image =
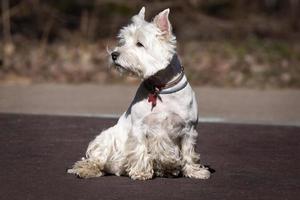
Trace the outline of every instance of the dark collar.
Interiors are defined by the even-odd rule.
[[[148,102],[152,104],[152,109],[156,106],[157,102],[158,98],[161,102],[162,100],[159,94],[168,94],[176,92],[182,89],[187,85],[187,81],[185,76],[184,75],[184,69],[179,60],[176,54],[175,53],[171,60],[169,65],[164,69],[158,72],[143,82],[144,87],[149,91],[148,96]],[[165,83],[160,83],[158,79],[155,77],[167,77],[167,82]],[[173,80],[172,80],[174,76],[177,76],[177,78]],[[169,78],[170,81],[168,81],[168,78]]]
[[[184,75],[184,69],[179,60],[177,54],[174,54],[170,62],[170,63],[165,69],[161,70],[155,74],[144,81],[143,83],[145,87],[148,91],[153,92],[159,93],[162,90],[170,88],[174,86],[180,82],[183,79]],[[175,76],[177,76],[176,80],[168,81],[165,83],[161,83],[157,77],[167,77],[170,76],[169,78],[170,80]],[[171,76],[167,73],[169,73],[172,72]]]

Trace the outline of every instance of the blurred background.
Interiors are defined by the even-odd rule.
[[[170,16],[173,28],[178,40],[178,51],[182,59],[188,77],[193,84],[201,86],[258,88],[300,88],[300,0],[163,0],[143,1],[131,0],[127,1],[115,0],[65,0],[61,1],[23,0],[1,0],[1,21],[0,44],[1,48],[0,67],[0,84],[66,83],[123,83],[130,84],[138,82],[138,80],[119,76],[117,73],[108,69],[108,59],[106,51],[106,45],[112,47],[116,42],[116,35],[118,30],[129,22],[131,16],[137,13],[142,6],[146,5],[146,20],[150,20],[160,11],[168,7],[172,10]]]

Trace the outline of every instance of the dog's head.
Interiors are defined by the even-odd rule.
[[[111,63],[121,72],[129,72],[134,74],[143,79],[145,79],[153,75],[157,72],[167,67],[176,49],[176,39],[172,32],[172,28],[168,17],[170,10],[166,9],[155,16],[152,22],[145,21],[145,8],[143,7],[138,14],[132,17],[132,23],[121,29],[118,36],[119,40],[119,45],[110,53],[111,57]]]

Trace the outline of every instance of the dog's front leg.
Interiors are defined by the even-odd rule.
[[[129,176],[130,177],[135,180],[145,180],[150,179],[152,178],[154,173],[153,168],[153,161],[150,154],[148,152],[148,147],[146,134],[146,130],[142,130],[142,123],[140,122],[135,124],[134,124],[128,138],[126,151],[127,155],[127,157],[126,170]]]
[[[204,179],[208,179],[210,177],[210,173],[208,169],[200,164],[200,156],[197,152],[196,154],[194,147],[195,149],[196,138],[198,134],[196,130],[192,127],[184,136],[182,140],[181,148],[184,166],[183,164],[183,175],[190,178]]]

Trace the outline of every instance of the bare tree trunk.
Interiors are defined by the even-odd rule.
[[[289,0],[291,12],[290,13],[290,24],[292,29],[296,31],[300,30],[299,29],[299,19],[300,1],[298,0]]]
[[[2,15],[3,33],[3,40],[4,42],[2,50],[1,48],[3,59],[2,57],[4,67],[8,67],[9,65],[9,56],[13,54],[14,50],[14,46],[12,42],[12,40],[10,28],[10,15],[9,0],[2,0],[1,4],[2,6]]]
[[[3,31],[4,41],[8,43],[12,42],[11,41],[10,24],[10,13],[9,4],[9,0],[2,0],[2,17]]]

